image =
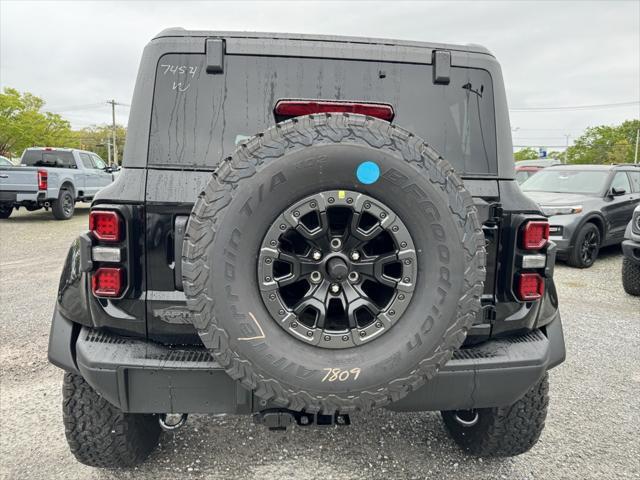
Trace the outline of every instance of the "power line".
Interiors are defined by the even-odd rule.
[[[601,109],[616,108],[635,105],[640,105],[640,101],[627,101],[629,102],[624,102],[600,104],[586,105],[562,106],[545,106],[523,107],[510,108],[509,110],[513,112],[531,112],[554,111],[583,110]]]

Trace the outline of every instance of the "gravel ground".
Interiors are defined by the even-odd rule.
[[[446,435],[437,413],[397,414],[385,411],[354,417],[352,427],[321,429],[299,429],[278,435],[253,425],[249,417],[195,416],[175,435],[163,434],[160,447],[143,466],[131,471],[103,471],[78,464],[67,449],[61,418],[61,371],[48,364],[46,355],[50,319],[62,263],[71,240],[87,226],[87,207],[79,207],[73,220],[59,223],[47,212],[21,212],[0,223],[0,304],[4,315],[0,323],[0,416],[3,424],[0,433],[0,477],[9,479],[40,478],[120,479],[229,478],[257,479],[278,478],[314,479],[399,478],[498,478],[519,479],[562,478],[601,479],[640,478],[640,443],[638,439],[640,375],[640,350],[639,345],[640,299],[624,294],[620,280],[621,256],[619,247],[607,249],[592,269],[579,270],[560,265],[556,270],[567,348],[567,362],[551,372],[551,404],[546,428],[538,445],[527,454],[511,459],[485,460],[471,458],[460,452]]]

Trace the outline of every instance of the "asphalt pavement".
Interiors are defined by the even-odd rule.
[[[287,433],[271,433],[253,423],[249,417],[223,416],[191,416],[186,426],[174,434],[162,434],[160,446],[145,464],[133,470],[101,470],[80,465],[68,451],[61,416],[61,371],[47,363],[48,332],[61,269],[70,241],[87,227],[88,206],[79,206],[72,221],[55,221],[49,212],[20,212],[0,222],[0,442],[0,479],[288,479],[561,479],[640,479],[640,344],[640,299],[623,292],[620,276],[622,256],[619,247],[607,248],[592,269],[578,270],[560,264],[555,270],[567,347],[567,361],[550,373],[551,401],[545,430],[538,444],[529,453],[509,459],[477,459],[460,452],[446,434],[437,413],[398,414],[382,410],[352,417],[351,427],[297,428]]]

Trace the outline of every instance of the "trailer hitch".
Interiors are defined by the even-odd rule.
[[[264,425],[271,431],[284,431],[295,423],[300,426],[309,426],[313,425],[322,426],[330,426],[334,425],[341,426],[346,426],[351,424],[349,415],[336,413],[332,415],[307,413],[280,408],[272,408],[263,410],[253,415],[254,423],[258,425]]]

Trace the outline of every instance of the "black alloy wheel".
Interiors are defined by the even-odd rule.
[[[416,251],[408,230],[397,215],[383,203],[367,195],[350,191],[338,190],[322,192],[308,197],[286,209],[270,227],[262,242],[258,267],[258,280],[263,300],[273,319],[290,334],[306,343],[326,348],[348,348],[367,342],[385,333],[402,314],[408,306],[415,287]]]
[[[590,230],[585,236],[582,243],[581,248],[581,259],[584,265],[588,265],[592,264],[596,259],[600,244],[599,232],[596,230]]]

